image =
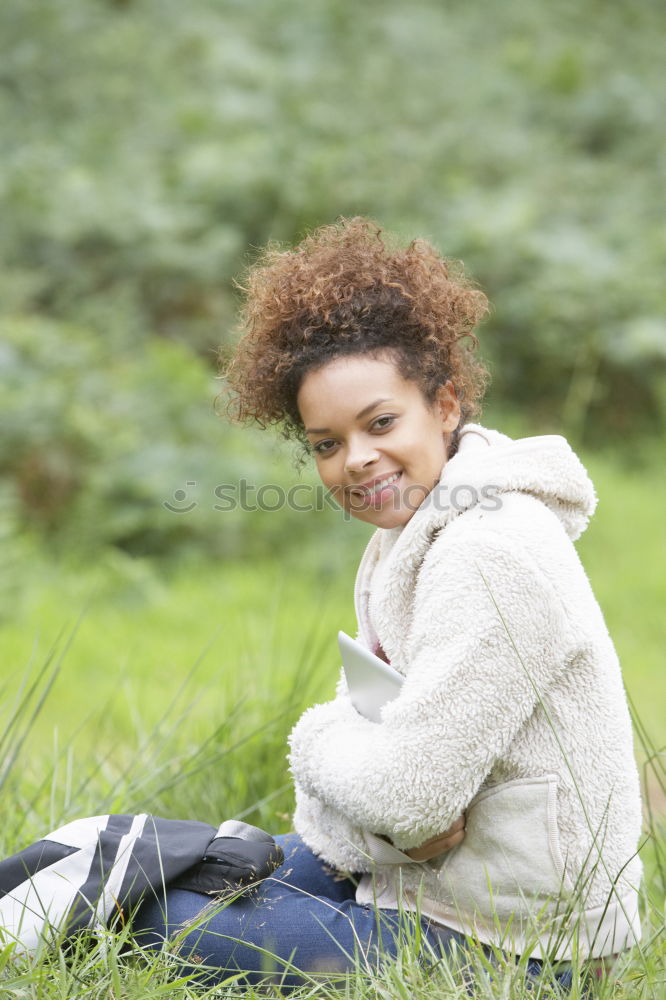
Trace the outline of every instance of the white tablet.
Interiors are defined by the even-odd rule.
[[[352,703],[359,713],[374,722],[381,722],[380,712],[382,705],[398,696],[404,677],[395,669],[341,630],[338,634],[339,646],[346,678]]]

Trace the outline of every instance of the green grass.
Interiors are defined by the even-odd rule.
[[[56,722],[68,733],[72,715],[59,720],[59,709],[66,700],[76,716],[103,707],[118,735],[126,735],[138,726],[152,726],[190,672],[195,671],[189,689],[205,696],[206,704],[192,713],[209,720],[226,712],[239,695],[257,697],[282,692],[293,676],[294,659],[308,642],[322,645],[317,657],[318,670],[308,663],[306,681],[311,684],[313,672],[337,674],[334,638],[337,627],[354,628],[349,578],[343,586],[318,581],[315,574],[286,577],[280,566],[269,562],[249,567],[236,563],[205,564],[174,571],[167,578],[145,564],[135,575],[133,565],[115,556],[111,572],[79,569],[61,574],[52,567],[34,588],[29,604],[19,619],[0,630],[5,658],[20,668],[41,657],[59,635],[72,636],[54,695],[33,738],[42,740]]]
[[[287,731],[307,703],[331,696],[339,668],[334,639],[338,627],[353,631],[352,579],[359,537],[345,549],[344,525],[333,574],[326,571],[328,552],[300,569],[297,539],[290,564],[194,564],[166,569],[108,554],[90,566],[58,566],[36,559],[25,571],[29,581],[11,619],[0,628],[0,647],[4,666],[3,707],[6,741],[2,746],[0,851],[6,855],[68,818],[104,811],[148,810],[160,814],[194,817],[214,823],[231,816],[243,816],[277,833],[289,829],[292,798],[284,756]],[[666,477],[660,472],[637,474],[598,456],[590,464],[600,497],[599,510],[579,548],[622,658],[628,690],[653,746],[665,743],[666,685],[661,668],[664,644],[662,618],[666,586],[659,562],[666,538],[663,522]],[[121,948],[123,941],[113,938],[102,947],[79,952],[67,962],[56,952],[27,965],[0,958],[0,996],[50,1000],[73,997],[126,998],[213,996],[190,982],[176,979],[168,956],[148,959]],[[612,977],[594,989],[601,999],[663,996],[663,946],[657,939],[663,920],[664,835],[652,827],[643,852],[647,869],[644,909],[646,934],[642,952],[622,957]],[[346,983],[347,995],[360,998],[467,997],[464,987],[445,964],[430,971],[415,959],[413,941],[383,973],[369,975],[362,969]],[[558,991],[544,987],[526,993],[520,967],[507,966],[478,979],[476,997],[555,997]],[[647,768],[651,804],[657,813],[664,809],[663,757]],[[303,994],[328,997],[329,987],[312,983]],[[216,997],[244,995],[236,983],[215,992]],[[51,676],[54,682],[42,705],[38,704]]]
[[[620,655],[626,683],[640,710],[640,714],[662,744],[666,739],[666,682],[663,677],[663,668],[666,633],[664,610],[666,606],[666,577],[663,560],[666,553],[666,522],[663,515],[666,504],[666,472],[661,469],[649,474],[643,469],[619,469],[598,458],[587,462],[599,496],[598,508],[588,531],[581,539],[578,547]]]
[[[330,687],[338,670],[334,637],[338,629],[355,630],[352,593],[355,564],[362,550],[363,538],[341,523],[338,539],[329,532],[332,554],[322,549],[302,564],[297,537],[289,563],[208,562],[167,569],[110,552],[90,565],[59,566],[38,561],[27,572],[21,603],[0,629],[2,659],[18,677],[31,661],[39,663],[58,635],[76,630],[55,690],[31,739],[49,743],[54,725],[66,738],[76,718],[102,709],[113,733],[126,733],[136,725],[152,725],[195,663],[201,659],[191,691],[205,688],[205,706],[193,714],[205,720],[225,710],[239,692],[267,688],[275,694],[281,691],[307,635],[320,646],[308,668],[308,683]],[[666,579],[662,561],[666,548],[666,471],[624,468],[603,456],[586,459],[599,494],[599,509],[577,545],[620,655],[626,684],[643,721],[657,743],[666,743],[666,683],[662,670],[666,633],[663,610],[666,605]],[[64,702],[72,709],[63,716],[60,706]]]
[[[190,567],[162,581],[149,570],[129,578],[122,562],[113,572],[96,570],[43,574],[19,618],[1,629],[3,662],[14,664],[14,677],[5,681],[6,692],[16,692],[20,676],[33,675],[52,647],[57,676],[37,719],[30,724],[29,746],[25,746],[20,784],[24,789],[44,782],[44,773],[51,775],[27,817],[35,830],[100,806],[128,810],[133,804],[169,814],[192,815],[213,821],[243,812],[267,797],[269,804],[253,811],[254,818],[273,829],[284,826],[291,803],[285,759],[286,734],[307,703],[332,696],[338,670],[334,637],[339,626],[353,631],[353,611],[349,588],[334,587],[314,575],[285,577],[282,567],[230,565]],[[105,759],[86,786],[83,800],[72,792],[94,760]],[[0,841],[11,847],[6,826]],[[13,701],[6,694],[4,702],[11,713]]]

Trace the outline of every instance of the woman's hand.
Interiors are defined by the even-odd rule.
[[[444,833],[432,838],[418,847],[404,851],[412,860],[420,862],[429,860],[447,851],[460,844],[465,836],[465,814],[463,813]]]

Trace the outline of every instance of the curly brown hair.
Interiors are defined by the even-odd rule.
[[[306,441],[296,397],[305,374],[342,355],[392,355],[402,376],[417,383],[428,401],[433,402],[438,388],[451,379],[461,404],[461,424],[476,414],[487,380],[486,368],[473,353],[478,343],[473,329],[488,310],[487,299],[464,275],[461,266],[444,260],[428,242],[418,239],[402,250],[394,237],[384,235],[377,223],[358,217],[322,227],[309,234],[293,251],[270,244],[249,270],[246,283],[238,286],[246,293],[241,318],[242,337],[224,371],[230,393],[228,412],[232,419],[280,426],[285,437]]]

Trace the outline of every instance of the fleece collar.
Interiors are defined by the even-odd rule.
[[[355,595],[360,628],[372,645],[376,640],[367,611],[373,573],[377,563],[389,554],[392,570],[385,579],[385,602],[392,615],[400,611],[402,631],[408,626],[409,609],[418,571],[435,534],[466,510],[509,492],[522,492],[537,498],[556,514],[570,538],[574,540],[584,531],[597,503],[594,489],[585,469],[565,439],[558,435],[537,436],[514,440],[498,432],[469,423],[462,430],[457,454],[444,465],[439,482],[405,526],[392,529],[377,529],[370,540],[359,567]]]
[[[584,467],[565,439],[557,435],[534,436],[516,440],[476,424],[469,424],[462,430],[457,454],[444,466],[439,482],[415,514],[434,530],[442,527],[461,512],[483,502],[484,498],[508,492],[522,492],[539,499],[556,514],[570,538],[574,541],[582,534],[597,504],[593,486]]]

